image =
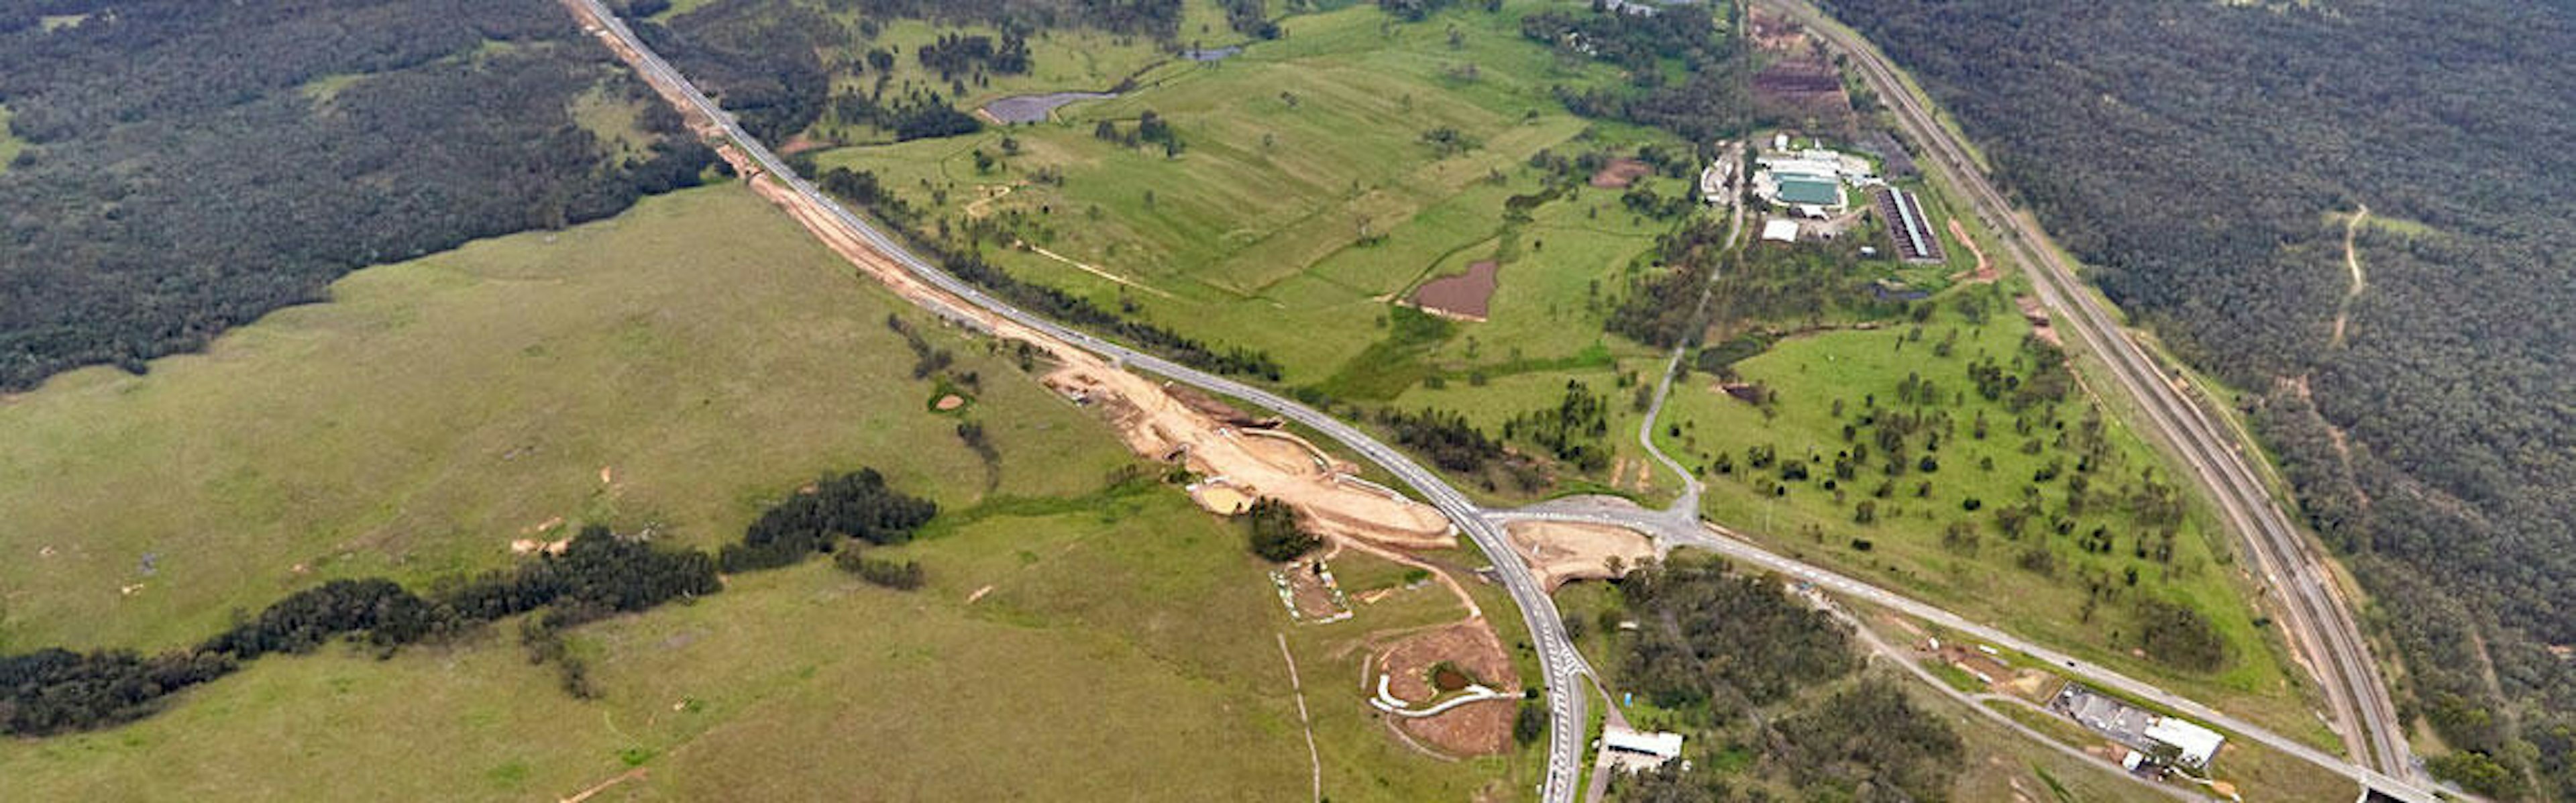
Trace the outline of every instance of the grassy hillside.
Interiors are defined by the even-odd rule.
[[[877,462],[895,483],[957,507],[982,497],[980,460],[953,435],[954,419],[926,414],[932,386],[904,380],[912,355],[882,321],[892,305],[745,190],[721,187],[650,200],[629,215],[559,233],[510,237],[354,275],[333,286],[334,302],[285,310],[220,341],[206,354],[160,359],[146,377],[89,368],[0,405],[0,548],[1,649],[60,645],[168,647],[210,635],[237,609],[255,610],[289,590],[327,578],[385,575],[413,581],[506,563],[508,542],[551,520],[647,527],[697,545],[732,540],[766,500],[824,471]],[[997,493],[1045,496],[1089,487],[1118,459],[1108,434],[960,339],[966,365],[994,379],[968,415],[985,423],[1002,452],[1066,452],[1064,460],[1005,466]]]
[[[1735,382],[1762,387],[1773,400],[1761,406],[1729,396],[1706,373],[1676,385],[1657,437],[1662,447],[1708,478],[1707,516],[1782,548],[2131,672],[2160,677],[2187,693],[2229,700],[2229,707],[2292,734],[2328,740],[2310,713],[2310,699],[2247,601],[2253,584],[2233,560],[2224,530],[2178,486],[2166,501],[2145,502],[2152,488],[2179,482],[2139,437],[2081,383],[2069,378],[2066,402],[2013,409],[2013,393],[1989,401],[1969,377],[1970,366],[1986,360],[2030,382],[2036,364],[2024,345],[2034,328],[2013,310],[2010,287],[1969,286],[1944,296],[1923,322],[1793,336],[1731,366]],[[2196,667],[2179,655],[2146,653],[2137,605],[2149,599],[2178,603],[2204,617],[2220,654],[2215,663]],[[1903,471],[1893,474],[1871,418],[1924,415],[1923,433],[1906,441]],[[2003,510],[2026,504],[2040,511],[2016,532],[2005,529]],[[1757,449],[1776,449],[1779,463],[1756,467],[1748,455]],[[1865,450],[1849,478],[1836,477],[1836,462]],[[1911,377],[1935,388],[1909,399],[1901,394]],[[1803,478],[1783,479],[1790,464],[1804,464]],[[2085,500],[2067,505],[2080,481]]]
[[[10,650],[62,643],[159,646],[205,637],[228,617],[326,576],[391,575],[412,581],[509,562],[505,543],[530,523],[604,521],[702,545],[735,538],[759,507],[827,468],[879,467],[897,487],[936,496],[948,510],[915,543],[875,554],[924,564],[930,585],[908,594],[868,586],[818,560],[796,569],[735,575],[724,594],[570,631],[602,699],[576,702],[519,646],[506,620],[454,644],[411,647],[385,660],[353,647],[271,658],[176,698],[163,713],[115,730],[0,743],[0,769],[14,793],[45,799],[240,800],[369,798],[467,800],[569,795],[640,765],[649,772],[594,799],[988,798],[1150,796],[1306,799],[1312,773],[1279,639],[1288,634],[1304,677],[1328,794],[1338,799],[1408,800],[1513,794],[1527,756],[1439,762],[1392,742],[1346,675],[1355,644],[1377,630],[1454,620],[1457,606],[1436,589],[1400,592],[1334,629],[1291,627],[1237,529],[1200,512],[1170,488],[1106,484],[1129,457],[1101,426],[960,339],[961,366],[987,377],[964,416],[984,422],[1002,456],[997,489],[951,430],[957,418],[928,411],[932,383],[907,379],[911,353],[882,323],[894,305],[747,192],[728,186],[651,199],[629,215],[555,235],[520,235],[349,277],[333,304],[293,309],[231,334],[206,356],[166,359],[146,378],[82,371],[6,404],[6,481],[8,567]]]
[[[413,649],[387,661],[340,649],[269,661],[190,695],[169,713],[113,732],[0,743],[0,766],[15,792],[43,799],[224,800],[341,799],[472,800],[566,796],[641,763],[650,777],[613,787],[606,800],[912,798],[1200,799],[1216,789],[1243,800],[1307,800],[1310,768],[1276,633],[1288,627],[1258,565],[1242,553],[1238,534],[1167,490],[1150,488],[947,526],[898,554],[924,562],[933,583],[913,594],[868,587],[819,561],[792,570],[737,576],[727,592],[691,605],[583,628],[574,648],[589,657],[604,699],[579,703],[557,691],[549,668],[529,666],[503,626],[467,645]],[[1498,758],[1451,765],[1410,753],[1384,735],[1335,659],[1301,641],[1299,655],[1327,764],[1327,795],[1350,800],[1460,799],[1507,771]]]
[[[1134,93],[1061,109],[1063,121],[996,130],[969,137],[835,150],[818,155],[821,166],[872,170],[909,203],[939,216],[983,220],[1063,258],[996,248],[995,260],[1023,276],[1136,307],[1138,314],[1191,336],[1269,351],[1287,365],[1291,384],[1325,383],[1382,336],[1388,305],[1427,278],[1463,272],[1472,260],[1501,257],[1505,308],[1460,332],[1481,342],[1486,363],[1519,349],[1532,358],[1572,355],[1598,342],[1599,318],[1583,308],[1588,278],[1616,289],[1617,272],[1672,224],[1621,210],[1616,189],[1583,191],[1532,210],[1529,223],[1507,220],[1505,201],[1543,187],[1528,158],[1538,152],[1618,151],[1649,143],[1683,149],[1667,135],[1575,118],[1554,100],[1549,87],[1616,80],[1607,66],[1562,61],[1519,35],[1518,17],[1540,4],[1514,2],[1498,13],[1459,10],[1424,23],[1389,25],[1389,16],[1367,5],[1286,18],[1287,35],[1217,63],[1171,63],[1149,72]],[[1132,132],[1148,110],[1168,122],[1184,146],[1179,153],[1096,138],[1098,124]],[[1445,149],[1425,141],[1425,133],[1455,130],[1468,147]],[[1680,179],[1647,180],[1666,195],[1687,191]],[[996,163],[979,171],[978,151]]]

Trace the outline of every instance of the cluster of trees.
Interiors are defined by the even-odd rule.
[[[1085,27],[1121,34],[1142,35],[1168,41],[1177,33],[1184,8],[1182,0],[834,0],[836,6],[856,10],[861,17],[921,19],[952,24],[980,23],[1015,32],[1032,32],[1054,28]]]
[[[1843,677],[1861,666],[1844,626],[1826,613],[1806,606],[1789,597],[1776,577],[1732,573],[1728,564],[1713,560],[1644,565],[1617,583],[1627,614],[1640,624],[1622,661],[1620,681],[1665,709],[1707,709],[1729,716],[1783,700],[1799,689]]]
[[[1187,147],[1170,123],[1151,109],[1142,111],[1135,128],[1122,132],[1113,120],[1100,120],[1093,129],[1095,138],[1133,148],[1146,144],[1160,145],[1166,156],[1177,156]]]
[[[1490,438],[1458,412],[1428,408],[1409,413],[1390,408],[1378,410],[1375,416],[1377,423],[1391,431],[1397,443],[1430,458],[1437,467],[1451,472],[1477,473],[1506,458],[1508,454],[1501,443]]]
[[[322,300],[328,283],[356,268],[452,248],[468,240],[586,221],[621,212],[640,196],[695,184],[714,157],[600,48],[584,40],[559,5],[541,0],[334,0],[286,5],[143,0],[104,10],[93,3],[58,3],[46,13],[93,13],[85,22],[49,32],[37,25],[0,30],[0,97],[14,114],[11,130],[30,144],[0,177],[0,318],[0,388],[25,389],[58,370],[107,362],[139,373],[149,358],[200,347],[219,333],[283,306]],[[649,106],[627,147],[583,128],[568,112],[575,98],[593,93]]]
[[[1282,31],[1276,22],[1268,18],[1265,0],[1220,0],[1220,4],[1225,11],[1229,28],[1235,32],[1261,40],[1277,39]]]
[[[1778,773],[1797,788],[1855,800],[1946,800],[1964,745],[1939,716],[1915,706],[1896,682],[1876,675],[1851,679],[1862,665],[1841,622],[1790,597],[1777,577],[1733,574],[1722,561],[1644,564],[1618,582],[1625,615],[1639,625],[1628,641],[1619,678],[1663,707],[1764,755],[1758,771]],[[1656,801],[1767,801],[1761,788],[1736,788],[1724,773],[1680,770],[1677,765],[1615,779],[1618,799]],[[1800,690],[1843,684],[1821,700]]]
[[[908,560],[900,562],[868,556],[858,547],[846,547],[835,553],[834,562],[838,568],[872,584],[896,590],[916,590],[926,583],[926,573],[918,561]]]
[[[781,142],[813,125],[826,108],[832,77],[819,53],[847,42],[851,34],[838,20],[818,9],[799,4],[769,0],[717,0],[660,22],[638,18],[628,21],[637,36],[710,93],[737,118],[745,130],[763,141]]]
[[[1833,0],[1829,5],[1919,76],[1993,158],[2005,184],[2090,266],[2106,293],[2149,323],[2184,357],[2264,396],[2257,422],[2286,464],[2311,522],[2349,558],[2410,668],[2400,689],[2401,714],[2429,719],[2447,743],[2471,754],[2438,764],[2490,795],[2576,800],[2576,668],[2547,647],[2576,641],[2576,420],[2564,406],[2576,368],[2576,328],[2562,325],[2576,293],[2576,200],[2551,179],[2575,174],[2576,72],[2531,66],[2562,63],[2576,42],[2565,8],[2498,0],[2415,5],[2263,6],[2213,9],[2154,4],[2079,9],[2026,0],[1918,4],[1893,0]],[[2395,228],[2362,227],[2357,241],[2368,284],[2347,310],[2342,215],[2363,207]],[[2350,313],[2339,342],[2336,315]]]
[[[1587,384],[1569,379],[1556,407],[1517,414],[1504,422],[1502,430],[1505,440],[1529,440],[1584,472],[1598,471],[1608,466],[1612,451],[1602,442],[1608,431],[1607,418],[1609,403],[1607,397],[1593,392]]]
[[[953,80],[956,75],[980,70],[1003,75],[1025,74],[1032,65],[1025,37],[1015,33],[1005,33],[997,44],[991,36],[949,33],[916,49],[916,57],[923,66],[939,73],[943,80]]]
[[[1298,511],[1281,500],[1265,497],[1255,501],[1243,517],[1248,547],[1253,553],[1268,561],[1281,562],[1293,560],[1321,546],[1321,538],[1307,530]]]
[[[342,638],[363,643],[386,655],[403,646],[450,637],[499,619],[544,610],[523,627],[522,638],[536,661],[557,663],[566,690],[585,699],[592,694],[585,665],[569,655],[561,640],[562,630],[614,614],[639,611],[720,591],[719,566],[734,571],[789,565],[848,538],[875,544],[901,543],[936,513],[935,504],[888,489],[874,469],[819,480],[812,492],[798,494],[770,509],[718,557],[698,550],[665,548],[591,524],[572,537],[560,554],[544,554],[506,570],[437,580],[424,595],[385,579],[334,580],[290,595],[197,646],[149,657],[118,650],[79,653],[58,649],[0,657],[0,734],[44,735],[112,726],[150,715],[173,693],[222,677],[246,662],[273,653],[305,653]],[[844,548],[839,565],[870,582],[898,589],[916,588],[924,581],[920,565],[857,558],[857,548]]]
[[[1432,14],[1455,5],[1457,0],[1377,0],[1377,4],[1381,10],[1401,20],[1408,22],[1420,22]]]
[[[1659,236],[1652,264],[1640,273],[1631,273],[1625,294],[1604,321],[1606,331],[1659,347],[1669,347],[1698,339],[1706,322],[1699,300],[1707,293],[1711,281],[1733,271],[1721,271],[1722,265],[1736,259],[1724,249],[1726,223],[1712,219],[1695,219],[1677,230]]]
[[[1781,738],[1775,754],[1794,783],[1804,790],[1840,790],[1856,800],[1934,801],[1947,799],[1965,749],[1962,741],[1939,717],[1916,706],[1893,680],[1874,677],[1832,695],[1813,708],[1782,719],[1777,726]]]
[[[915,87],[889,101],[883,98],[884,83],[879,81],[875,91],[865,94],[853,90],[833,97],[829,105],[835,119],[844,123],[879,127],[891,132],[897,141],[956,136],[981,131],[984,125],[979,118],[957,108],[938,91]]]
[[[800,492],[767,510],[751,525],[740,543],[724,545],[717,558],[724,571],[745,571],[792,565],[817,552],[833,552],[846,537],[876,545],[899,544],[909,540],[913,532],[936,516],[937,505],[929,500],[911,496],[888,487],[880,474],[872,469],[824,478],[815,483],[810,492]]]
[[[1673,131],[1689,141],[1702,142],[1738,135],[1746,129],[1751,108],[1748,51],[1736,37],[1720,36],[1708,4],[1660,5],[1653,14],[1631,14],[1597,7],[1587,12],[1542,11],[1523,17],[1523,36],[1557,49],[1563,58],[1602,60],[1620,65],[1629,74],[1630,86],[1580,90],[1559,85],[1554,91],[1560,101],[1579,115],[1626,121]]]

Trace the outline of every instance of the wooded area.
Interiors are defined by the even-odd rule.
[[[0,389],[23,389],[67,368],[108,362],[139,373],[149,358],[198,348],[224,330],[286,305],[322,300],[327,283],[356,268],[452,248],[468,240],[601,218],[622,211],[641,195],[694,184],[713,158],[602,49],[583,40],[561,7],[545,0],[328,0],[291,4],[140,0],[116,3],[61,0],[0,10],[0,100],[15,114],[10,128],[30,145],[0,177]],[[641,108],[630,131],[593,131],[572,114],[582,97]],[[38,25],[34,12],[87,16],[70,25]]]
[[[506,617],[544,611],[524,622],[521,635],[534,660],[556,664],[565,689],[579,698],[594,696],[585,665],[563,646],[562,630],[611,615],[646,610],[670,601],[720,592],[719,557],[699,550],[667,548],[593,524],[569,539],[559,554],[544,551],[510,569],[435,581],[424,596],[385,579],[335,580],[296,592],[193,648],[146,657],[127,651],[76,653],[56,648],[0,657],[0,735],[44,735],[114,726],[157,712],[168,696],[228,674],[247,661],[272,653],[304,653],[343,638],[386,654],[407,645],[445,639]],[[919,564],[860,557],[856,543],[901,544],[938,512],[934,503],[887,488],[873,468],[822,479],[773,506],[720,554],[727,572],[789,566],[818,551],[841,551],[840,567],[870,583],[900,590],[916,589],[924,580]]]
[[[2349,558],[2378,602],[2364,616],[2395,639],[2408,666],[2399,689],[2402,716],[2428,719],[2458,754],[2433,760],[2435,769],[2496,797],[2576,799],[2576,669],[2550,647],[2576,640],[2576,407],[2576,331],[2564,317],[2576,300],[2576,206],[2560,180],[2576,173],[2576,22],[2567,5],[2478,0],[2433,4],[2080,4],[2003,0],[1926,4],[1888,0],[1835,0],[1828,5],[1915,73],[1985,146],[2008,189],[2034,209],[2112,297],[2152,326],[2183,356],[2255,394],[2256,422],[2286,464],[2310,521]],[[2359,276],[2345,262],[2343,217],[2368,205],[2370,222],[2357,228]]]
[[[1633,688],[1658,708],[1679,712],[1685,724],[1704,731],[1697,739],[1700,751],[1758,753],[1762,758],[1753,774],[1680,770],[1678,763],[1614,780],[1618,800],[1637,801],[1767,801],[1769,790],[1747,782],[1782,779],[1814,800],[1947,800],[1964,746],[1942,718],[1914,706],[1894,680],[1870,674],[1849,681],[1864,665],[1846,627],[1829,614],[1803,604],[1786,592],[1777,576],[1733,573],[1722,560],[1686,560],[1669,564],[1647,563],[1617,582],[1625,614],[1636,623],[1616,677],[1623,688]],[[1703,754],[1695,763],[1712,766],[1722,760]]]

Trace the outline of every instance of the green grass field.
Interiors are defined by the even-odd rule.
[[[1619,272],[1671,223],[1636,219],[1617,206],[1617,191],[1591,190],[1537,208],[1525,224],[1505,220],[1504,200],[1542,186],[1526,161],[1536,151],[1631,150],[1640,143],[1673,144],[1666,135],[1570,117],[1552,98],[1548,87],[1611,81],[1606,67],[1563,63],[1518,34],[1517,19],[1535,3],[1513,3],[1500,14],[1455,11],[1421,24],[1386,26],[1384,13],[1365,6],[1286,18],[1287,35],[1216,64],[1167,64],[1126,97],[1066,107],[1061,122],[1014,127],[971,137],[833,150],[819,155],[822,166],[873,170],[912,204],[943,214],[1013,220],[1020,237],[1067,259],[1135,283],[1132,288],[1045,255],[1013,251],[996,257],[1019,274],[1109,301],[1131,299],[1145,317],[1194,337],[1267,350],[1288,366],[1292,385],[1324,382],[1378,339],[1389,301],[1431,276],[1462,271],[1475,259],[1501,257],[1505,264],[1491,322],[1463,326],[1454,348],[1473,335],[1493,362],[1517,347],[1532,359],[1578,353],[1600,339],[1598,311],[1584,308],[1586,282],[1598,277],[1615,294]],[[1178,156],[1096,139],[1092,127],[1103,120],[1130,130],[1147,109],[1169,121],[1187,146]],[[1423,131],[1446,127],[1462,132],[1476,146],[1445,155],[1420,141]],[[1683,180],[1656,178],[1647,183],[1666,195],[1685,190]],[[976,151],[999,159],[989,173],[975,170]],[[1062,175],[1061,186],[1031,180],[1041,172]],[[1473,80],[1454,74],[1465,64],[1477,65]],[[1451,27],[1461,31],[1459,48],[1446,44]]]
[[[907,378],[910,353],[882,323],[895,304],[738,186],[653,198],[623,217],[563,232],[522,234],[354,275],[335,287],[335,303],[290,310],[228,335],[208,354],[160,361],[146,378],[84,371],[0,406],[5,475],[7,575],[10,651],[54,644],[167,647],[211,634],[234,607],[253,608],[322,577],[387,574],[411,581],[509,562],[505,542],[544,518],[659,526],[660,536],[702,545],[732,539],[765,503],[824,470],[872,466],[949,508],[916,543],[879,552],[924,563],[932,582],[913,594],[868,587],[823,563],[733,577],[725,594],[572,630],[604,699],[584,704],[558,691],[552,668],[530,665],[506,621],[457,643],[411,647],[387,660],[344,647],[258,661],[135,724],[94,733],[0,742],[0,770],[13,792],[41,799],[494,799],[569,795],[639,764],[651,773],[594,799],[1127,797],[1307,799],[1310,768],[1278,638],[1285,632],[1300,664],[1329,796],[1352,801],[1516,797],[1536,767],[1534,753],[1445,763],[1413,752],[1386,736],[1353,672],[1358,642],[1374,631],[1455,620],[1459,608],[1436,586],[1402,591],[1333,627],[1291,625],[1238,532],[1167,488],[1104,486],[1130,459],[1106,429],[967,341],[915,320],[985,380],[965,415],[987,423],[1003,455],[997,490],[951,431],[955,417],[925,411],[934,384]],[[1375,583],[1402,570],[1345,557],[1344,568]],[[1500,621],[1514,621],[1507,598],[1478,597]],[[134,576],[142,552],[160,554],[155,576]]]
[[[2128,501],[2097,499],[2059,535],[2042,519],[2017,539],[1998,531],[1994,512],[2038,488],[2050,511],[2060,510],[2067,480],[2033,481],[2043,466],[2057,462],[2067,474],[2089,474],[2095,495],[2126,495],[2148,470],[2168,485],[2177,481],[2158,455],[2081,382],[2054,416],[2067,433],[2077,432],[2097,405],[2110,459],[2087,473],[2038,408],[2020,415],[1979,396],[1965,369],[1981,357],[2012,363],[2031,327],[2010,309],[2016,278],[1996,292],[2002,300],[1982,324],[1972,323],[1947,300],[1924,325],[1922,340],[1908,341],[1914,325],[1904,320],[1874,331],[1846,330],[1794,337],[1734,366],[1743,381],[1761,384],[1778,394],[1770,412],[1724,395],[1705,375],[1677,387],[1657,436],[1661,446],[1712,480],[1704,504],[1708,517],[1806,559],[1820,562],[2192,694],[2304,738],[2328,739],[2309,711],[2309,690],[2297,685],[2274,636],[2260,627],[2247,600],[2252,593],[2213,518],[2182,488],[2188,509],[2174,536],[2170,561],[2135,554],[2152,532]],[[1873,395],[1880,410],[1935,411],[1952,418],[1937,452],[1914,446],[1911,454],[1937,457],[1937,470],[1887,478],[1872,464],[1834,490],[1821,487],[1836,456],[1854,448],[1841,431],[1868,410]],[[2222,669],[2208,674],[2165,667],[2137,654],[2131,602],[2143,594],[2184,604],[2204,615],[2227,647]],[[1750,470],[1746,449],[1774,446],[1784,462],[1818,457],[1809,480],[1788,482],[1786,495],[1773,495],[1777,469]],[[1899,404],[1896,389],[1910,373],[1936,383],[1938,402]],[[2105,528],[2113,543],[2107,552],[2086,551],[2076,543],[2096,527]],[[2044,550],[2056,566],[2046,575],[2020,565],[2031,550]],[[1971,522],[1973,545],[1944,538],[1950,525]],[[1862,500],[1876,503],[1876,522],[1859,523],[1855,509]],[[1970,420],[1985,415],[1991,434],[1975,439]],[[1937,356],[1933,345],[1957,332],[1949,356]],[[1716,475],[1719,455],[1729,456],[1735,472]],[[1881,481],[1894,483],[1888,498],[1872,499]],[[2096,587],[2111,589],[2106,600],[2086,605]],[[2030,434],[2016,432],[2016,418],[2032,418]],[[1982,503],[1977,513],[1963,510],[1971,498]]]
[[[912,798],[1200,799],[1217,791],[1242,800],[1307,800],[1309,764],[1276,633],[1291,632],[1334,800],[1457,799],[1486,788],[1512,794],[1502,758],[1450,764],[1412,754],[1385,736],[1331,648],[1363,627],[1456,614],[1436,588],[1388,601],[1333,629],[1290,626],[1237,534],[1165,488],[1147,490],[941,523],[920,543],[888,552],[924,562],[933,583],[908,595],[865,586],[818,561],[793,569],[735,577],[725,593],[688,605],[576,630],[575,649],[589,657],[605,698],[582,704],[558,692],[549,668],[528,666],[505,624],[465,646],[413,648],[386,662],[335,647],[312,656],[273,659],[187,696],[161,716],[111,732],[0,744],[0,765],[15,792],[41,799],[226,800],[339,799],[472,800],[566,796],[642,762],[650,778],[614,787],[604,800]]]
[[[704,545],[733,539],[768,500],[825,471],[882,461],[893,482],[956,506],[982,498],[980,462],[951,432],[954,420],[920,413],[932,387],[906,378],[912,356],[882,322],[893,305],[785,219],[739,188],[711,188],[648,200],[625,216],[563,232],[525,234],[354,274],[333,286],[333,303],[287,309],[229,334],[206,353],[158,360],[146,377],[97,368],[70,373],[0,406],[0,586],[0,650],[54,645],[159,648],[191,643],[295,588],[327,578],[386,575],[413,582],[507,563],[509,542],[545,521],[604,522]],[[1063,461],[1006,466],[997,493],[1040,497],[1088,487],[1120,460],[1107,433],[974,344],[920,323],[989,380],[971,415],[985,422],[1002,451],[1066,452]]]
[[[0,172],[6,172],[10,167],[12,162],[24,149],[27,143],[15,137],[10,127],[11,113],[5,105],[0,105]]]

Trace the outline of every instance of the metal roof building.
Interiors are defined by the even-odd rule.
[[[2153,742],[2171,747],[2179,751],[2175,762],[2195,769],[2205,767],[2224,741],[2224,736],[2209,729],[2176,717],[2167,716],[2159,719],[2143,732],[2143,736]]]

